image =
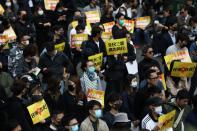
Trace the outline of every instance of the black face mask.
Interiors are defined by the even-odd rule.
[[[72,92],[72,90],[73,92],[75,88],[71,85],[68,85],[68,90]]]

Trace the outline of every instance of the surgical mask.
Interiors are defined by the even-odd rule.
[[[160,107],[155,107],[155,111],[157,114],[161,114],[162,112],[162,106],[158,106]]]
[[[6,6],[9,7],[11,6],[11,2],[6,2]]]
[[[88,67],[88,72],[90,73],[94,73],[96,69],[95,68],[94,66],[90,66],[92,67]]]
[[[120,27],[121,26],[125,25],[124,24],[124,20],[119,20]]]
[[[71,126],[71,130],[74,131],[78,131],[79,129],[78,123],[77,125]]]
[[[43,10],[39,10],[38,13],[39,15],[43,15],[44,13],[44,11]]]
[[[137,81],[135,81],[131,83],[130,86],[135,88],[136,86],[137,88],[137,83],[138,85]]]
[[[96,118],[98,118],[102,117],[102,110],[100,109],[96,110],[95,109],[95,114]]]

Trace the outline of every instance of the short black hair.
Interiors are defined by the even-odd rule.
[[[74,116],[75,115],[70,114],[65,116],[64,116],[62,120],[62,125],[65,126],[69,126],[69,124],[71,120],[76,119]]]
[[[54,42],[47,42],[46,44],[46,48],[47,52],[50,52],[55,50],[55,46]]]
[[[96,105],[99,106],[101,108],[102,107],[101,103],[95,100],[92,100],[88,102],[87,105],[87,109],[88,111],[93,109],[95,105],[96,107]]]
[[[79,30],[85,30],[85,26],[81,25],[83,24],[78,24],[75,29],[78,33]]]
[[[177,23],[177,17],[173,16],[171,16],[167,18],[165,26],[166,25],[168,27],[172,26]]]
[[[189,92],[185,89],[181,89],[183,90],[178,91],[176,98],[177,99],[189,99],[190,97]]]
[[[57,24],[58,25],[54,25],[53,27],[54,31],[58,31],[59,29],[64,28],[62,26]]]
[[[92,28],[91,35],[93,37],[97,36],[96,35],[101,33],[102,29],[98,26],[95,26]]]
[[[177,42],[182,41],[186,41],[187,44],[189,42],[189,38],[187,34],[185,33],[178,33],[177,38]]]
[[[152,69],[147,69],[149,70],[145,71],[145,78],[148,79],[150,78],[151,74],[151,73],[155,73],[156,71]]]
[[[26,85],[24,81],[20,80],[15,80],[12,87],[11,86],[11,91],[12,91],[14,96],[16,96],[22,93],[22,92],[26,87]]]
[[[117,93],[113,92],[110,94],[109,95],[107,98],[107,103],[112,103],[116,101],[121,99],[121,96]]]
[[[31,44],[26,47],[25,48],[23,52],[23,56],[25,57],[30,56],[35,56],[36,55],[36,51],[37,49],[35,45]]]
[[[148,44],[144,46],[142,50],[142,55],[144,56],[147,52],[149,48],[154,48],[149,44]]]
[[[116,14],[115,17],[116,20],[120,18],[121,16],[125,16],[123,14],[119,12],[119,13]]]

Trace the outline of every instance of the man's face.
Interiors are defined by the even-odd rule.
[[[177,99],[176,101],[179,107],[183,108],[187,106],[189,101],[188,99]]]
[[[148,58],[152,59],[154,53],[152,48],[149,48],[145,54],[145,57]]]
[[[100,110],[101,108],[97,105],[95,105],[92,110],[89,110],[90,115],[95,118],[96,118],[95,110],[96,112],[96,110]]]
[[[188,15],[188,11],[183,9],[181,9],[180,14],[182,17],[186,17]]]
[[[151,73],[148,79],[148,83],[151,85],[152,85],[156,86],[159,79],[158,74],[156,72],[152,72],[154,73]]]

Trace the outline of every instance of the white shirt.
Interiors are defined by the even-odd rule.
[[[141,125],[142,129],[150,130],[151,131],[152,130],[157,126],[158,122],[153,121],[149,114],[147,114],[143,119]]]
[[[177,43],[176,45],[171,45],[171,46],[167,48],[166,53],[166,55],[174,53],[178,51],[185,50],[186,50],[188,51],[187,47],[182,48],[178,47]]]
[[[94,41],[96,44],[99,50],[100,53],[99,42],[99,41]]]
[[[173,42],[173,44],[176,44],[176,39],[175,34],[173,34],[170,32],[168,32]]]

